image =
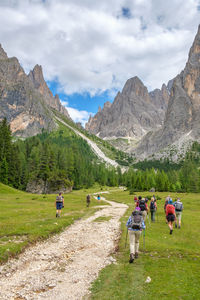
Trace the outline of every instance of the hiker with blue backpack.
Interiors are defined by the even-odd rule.
[[[137,259],[139,254],[139,241],[143,228],[145,231],[145,224],[142,215],[142,213],[139,207],[136,207],[134,211],[133,211],[126,224],[129,235],[130,249],[130,256],[129,263],[133,263],[134,259]]]
[[[183,209],[183,205],[181,201],[180,202],[180,198],[178,198],[176,202],[173,203],[173,204],[175,208],[176,217],[175,224],[175,228],[177,228],[177,218],[178,220],[178,227],[180,230],[181,226],[181,218]]]

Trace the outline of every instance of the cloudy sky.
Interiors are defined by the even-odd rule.
[[[103,106],[104,102],[108,100],[113,101],[117,91],[122,89],[127,79],[137,75],[150,90],[161,87],[162,83],[166,83],[175,76],[183,69],[200,21],[200,0],[102,0],[98,1],[92,0],[0,0],[0,42],[9,56],[16,56],[27,73],[37,64],[42,65],[44,76],[53,92],[58,94],[74,120],[84,122],[88,119],[89,114],[97,111],[99,105]]]

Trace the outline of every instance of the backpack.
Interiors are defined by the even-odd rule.
[[[56,202],[63,202],[63,197],[61,196],[57,196],[56,198]]]
[[[155,208],[155,204],[154,201],[151,201],[150,206],[150,210],[155,210],[156,206]]]
[[[183,206],[182,202],[176,202],[175,206],[175,210],[181,212],[183,210]]]
[[[146,210],[145,200],[140,200],[139,205],[139,206],[141,210],[142,211]]]
[[[167,206],[167,210],[168,214],[174,214],[174,206],[172,204],[168,204]]]
[[[142,222],[143,220],[141,212],[137,211],[134,211],[131,216],[131,222],[129,226],[129,228],[135,229],[137,230],[141,230],[142,228]]]

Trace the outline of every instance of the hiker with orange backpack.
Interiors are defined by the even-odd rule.
[[[174,207],[172,199],[170,198],[166,207],[166,217],[170,231],[170,234],[172,234],[173,230],[173,223],[176,219],[175,207]]]

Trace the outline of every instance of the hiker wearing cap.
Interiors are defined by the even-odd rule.
[[[181,218],[183,209],[183,205],[181,201],[180,202],[180,198],[178,198],[176,202],[173,203],[175,204],[173,204],[175,208],[176,217],[175,224],[176,229],[177,227],[177,219],[178,221],[178,227],[180,230],[181,226]]]
[[[176,218],[175,207],[174,207],[172,199],[170,198],[166,207],[166,218],[168,222],[168,225],[170,230],[170,234],[172,234],[173,230],[173,222],[174,222]]]
[[[145,198],[141,198],[141,196],[139,196],[139,204],[138,206],[140,207],[142,214],[142,216],[145,223],[146,219],[148,211],[148,207],[146,203]]]
[[[154,222],[155,222],[155,215],[157,208],[157,206],[156,199],[153,197],[152,196],[149,208],[151,213],[151,221]]]
[[[61,215],[61,209],[64,208],[64,196],[63,198],[61,191],[58,196],[57,195],[55,204],[56,208],[56,217],[60,217]]]
[[[129,218],[126,225],[128,230],[129,235],[130,249],[130,257],[129,262],[132,263],[133,263],[134,259],[137,258],[138,258],[139,250],[139,239],[143,228],[144,230],[145,228],[145,226],[141,211],[139,207],[136,207]]]

